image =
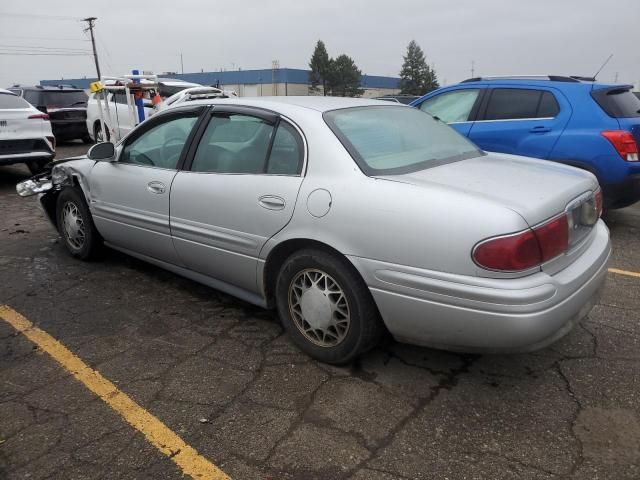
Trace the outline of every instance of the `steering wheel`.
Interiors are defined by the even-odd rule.
[[[183,137],[176,137],[178,136],[166,139],[161,148],[161,157],[163,161],[167,165],[176,165],[180,155],[184,146],[185,141]],[[177,147],[175,146],[179,146],[178,152],[172,151],[172,147]]]
[[[132,163],[140,164],[145,165],[155,166],[155,164],[151,158],[145,154],[141,152],[131,152],[134,154],[132,159]]]

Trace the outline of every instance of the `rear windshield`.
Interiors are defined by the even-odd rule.
[[[608,115],[615,118],[623,118],[640,117],[640,99],[632,92],[629,89],[619,88],[596,90],[592,92],[593,98]]]
[[[384,175],[409,173],[450,162],[485,155],[477,147],[450,127],[420,110],[408,107],[391,105],[348,108],[325,112],[324,119],[366,175]]]
[[[28,108],[31,106],[25,100],[20,97],[13,94],[5,93],[0,93],[0,109]]]
[[[41,92],[37,101],[38,106],[59,107],[82,106],[82,104],[87,102],[88,96],[82,91],[44,91]]]

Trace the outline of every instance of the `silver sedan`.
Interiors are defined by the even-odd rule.
[[[70,254],[81,259],[93,258],[104,244],[265,308],[277,307],[282,322],[297,345],[314,358],[331,363],[345,363],[375,345],[385,330],[400,341],[452,350],[506,352],[539,349],[563,336],[593,305],[604,282],[610,250],[609,232],[600,218],[603,197],[595,177],[588,172],[546,161],[483,152],[448,126],[418,110],[381,101],[320,97],[286,97],[193,101],[157,114],[140,125],[116,146],[109,143],[96,144],[85,157],[55,163],[51,174],[33,178],[16,186],[20,195],[38,194],[45,212],[59,231]]]

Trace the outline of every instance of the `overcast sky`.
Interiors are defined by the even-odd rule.
[[[124,74],[137,67],[157,72],[180,71],[180,52],[184,53],[184,72],[238,69],[270,68],[272,60],[278,59],[281,67],[306,68],[316,41],[322,38],[331,56],[348,53],[365,74],[397,76],[408,42],[414,38],[423,49],[430,64],[434,64],[441,84],[450,84],[469,77],[473,59],[476,75],[507,74],[569,74],[592,75],[610,54],[615,55],[600,75],[600,80],[637,84],[640,80],[640,0],[618,0],[607,2],[596,0],[461,0],[454,1],[410,0],[324,0],[315,2],[275,0],[237,0],[233,2],[215,2],[207,0],[155,0],[147,2],[106,2],[33,0],[1,0],[0,9],[0,88],[16,83],[36,83],[42,79],[73,78],[96,75],[92,56],[73,54],[89,50],[91,45],[79,19],[89,16],[97,16],[96,29],[102,74]],[[47,52],[59,55],[23,55]]]

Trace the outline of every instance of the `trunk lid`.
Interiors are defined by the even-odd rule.
[[[39,112],[32,108],[18,108],[14,109],[0,109],[0,140],[27,138],[36,138],[42,135],[40,124],[43,120],[29,119],[28,117],[33,114],[38,114]]]
[[[564,211],[568,204],[586,192],[594,191],[599,187],[596,178],[590,173],[554,162],[504,154],[488,153],[487,155],[443,165],[408,174],[383,176],[378,178],[402,182],[426,188],[433,185],[439,185],[456,190],[472,198],[479,197],[493,201],[520,214],[530,226],[534,226]]]

